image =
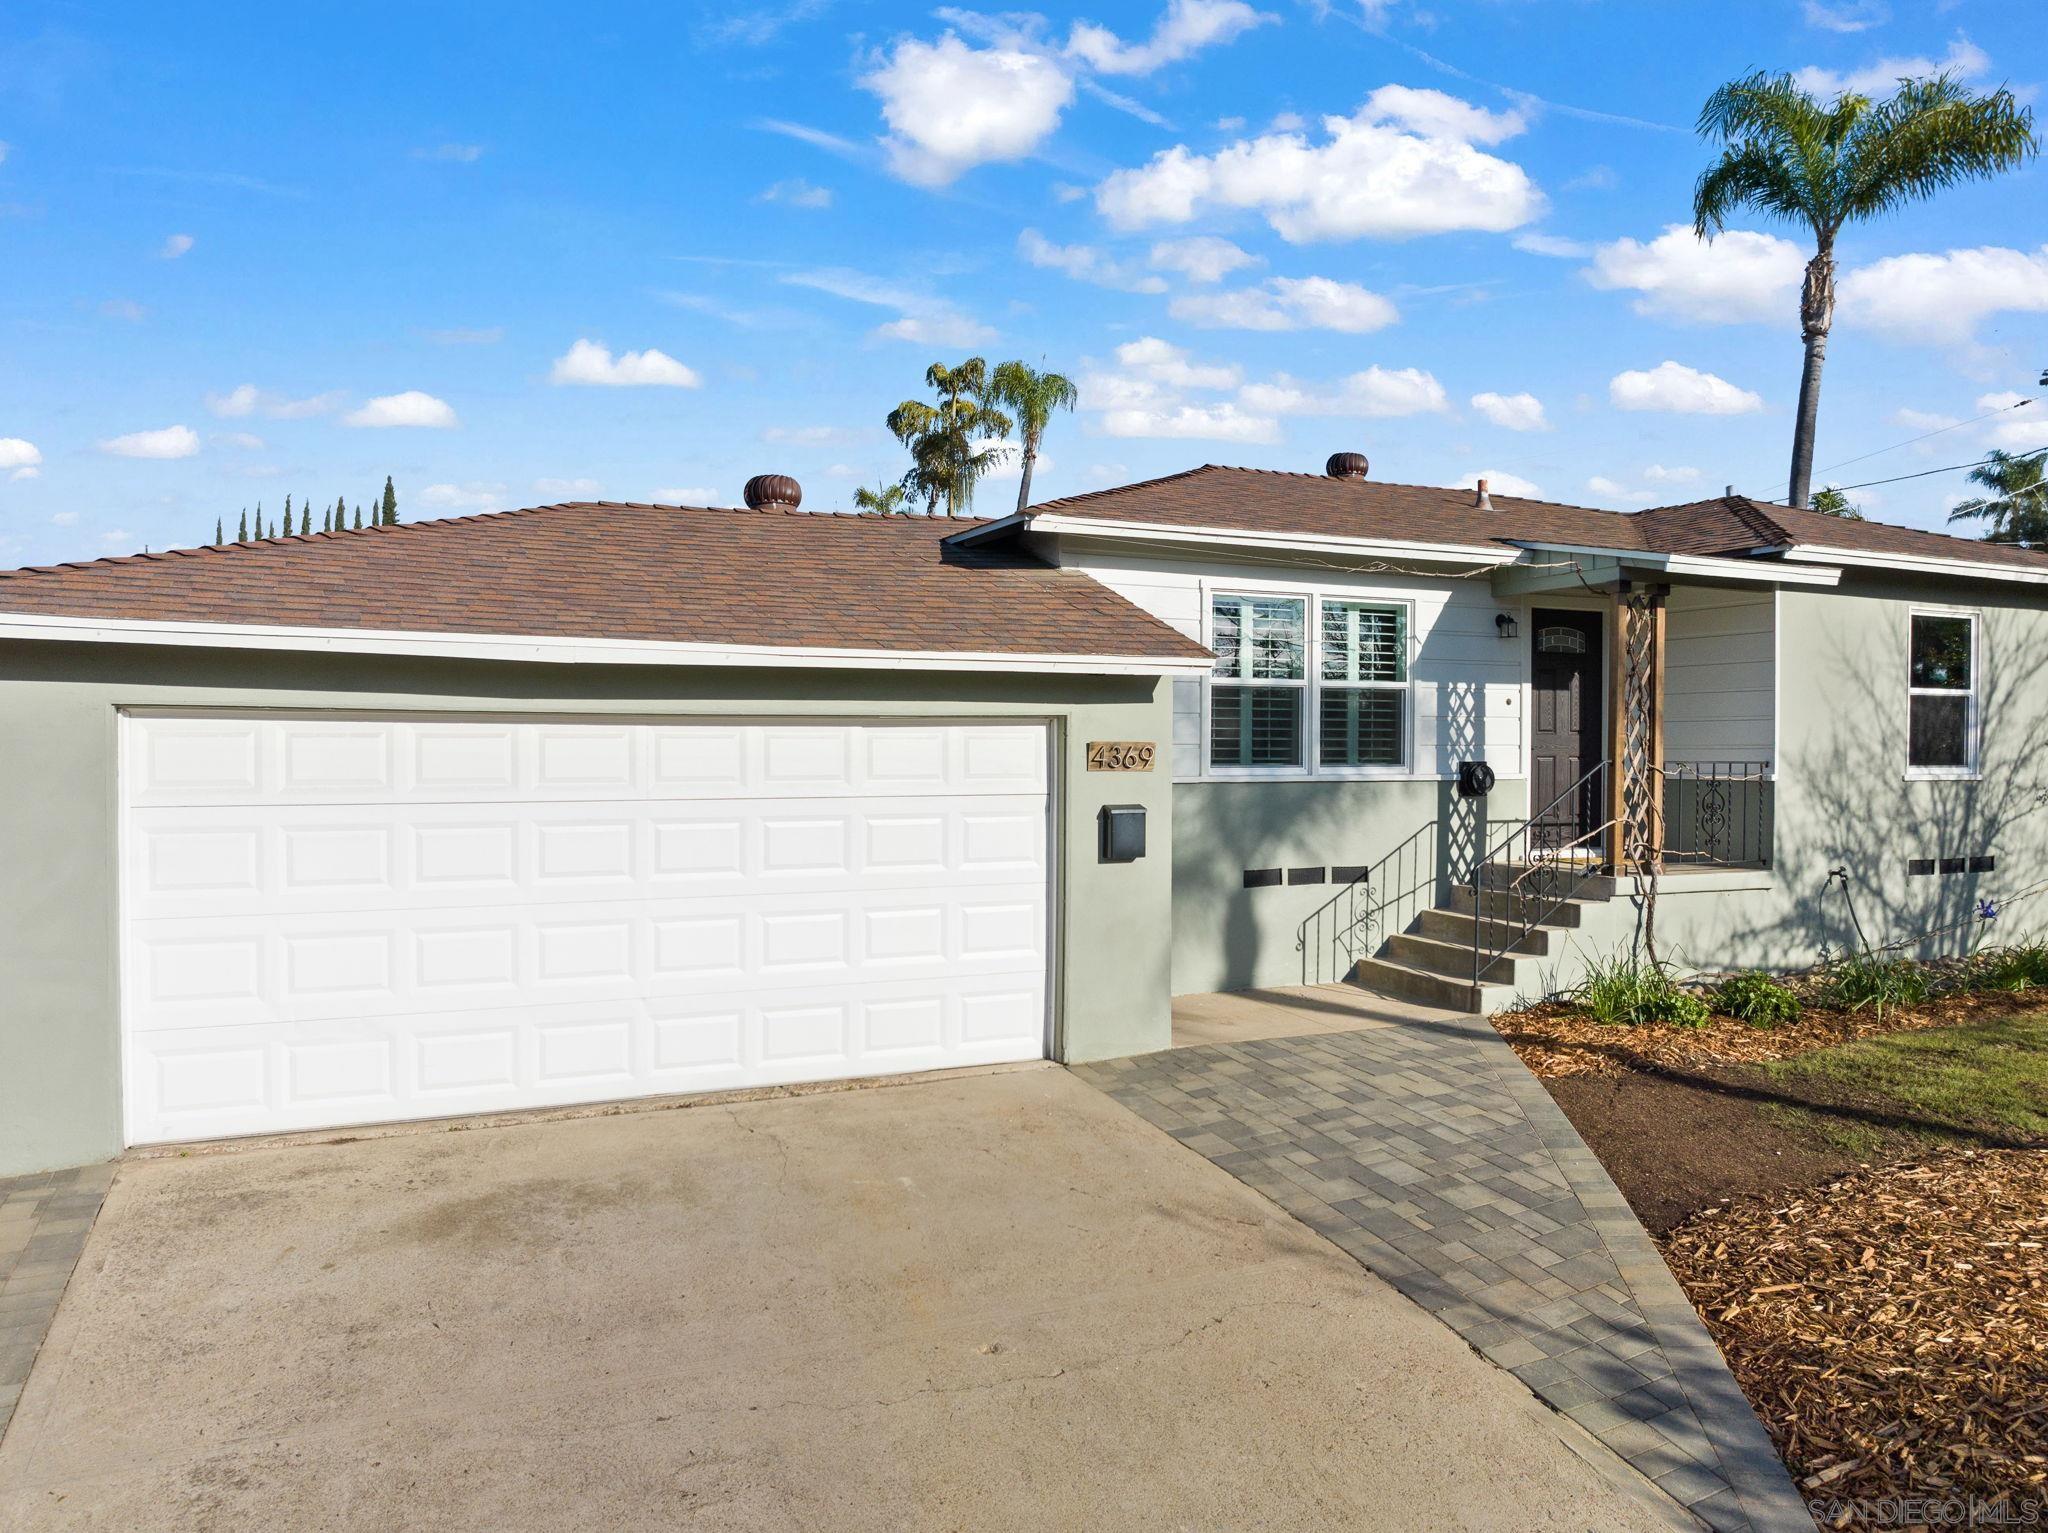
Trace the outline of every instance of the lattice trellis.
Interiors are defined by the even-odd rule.
[[[1619,604],[1624,663],[1621,710],[1619,822],[1622,857],[1626,863],[1654,868],[1661,860],[1661,799],[1657,753],[1657,710],[1661,593],[1633,592]]]

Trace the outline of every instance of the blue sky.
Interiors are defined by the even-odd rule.
[[[768,6],[12,6],[0,29],[0,563],[41,562],[201,541],[246,506],[365,501],[392,474],[409,518],[589,496],[733,501],[752,472],[793,472],[822,509],[905,466],[880,421],[934,359],[1026,357],[1080,378],[1082,410],[1053,424],[1036,486],[1042,499],[1211,461],[1314,470],[1336,448],[1365,450],[1379,478],[1451,485],[1479,474],[1559,500],[1627,508],[1738,488],[1781,495],[1798,365],[1799,232],[1750,221],[1704,250],[1682,229],[1705,150],[1689,126],[1713,86],[1753,67],[1797,69],[1824,90],[1941,64],[2032,97],[2048,66],[2029,7],[1994,0],[1788,0],[1711,6],[1562,0],[1080,3],[1038,15],[790,0]],[[1975,459],[1987,445],[2048,446],[2048,403],[2014,410],[2048,361],[2048,168],[2038,164],[1849,236],[1816,460],[1841,484]],[[1932,527],[1965,487],[1950,473],[1856,493],[1873,515]],[[1014,480],[986,485],[981,509],[1006,510]]]

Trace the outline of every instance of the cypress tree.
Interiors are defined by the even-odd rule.
[[[245,507],[240,516],[237,542],[248,542],[248,513]]]
[[[354,519],[353,530],[361,530],[364,526],[361,506],[358,504],[354,509]]]
[[[302,506],[299,532],[303,536],[309,534],[311,530],[310,517],[310,502]]]
[[[292,519],[292,497],[288,494],[285,501],[284,510],[284,519],[286,528],[289,529]]]
[[[396,525],[398,521],[397,500],[392,479],[388,474],[381,502],[380,522],[385,525]]]
[[[224,541],[224,529],[222,519],[217,518],[214,545],[219,547]]]

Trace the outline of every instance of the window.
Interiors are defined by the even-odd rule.
[[[1306,685],[1305,642],[1305,601],[1298,599],[1218,595],[1212,601],[1212,646],[1218,657],[1212,674],[1210,718],[1210,760],[1213,767],[1302,767],[1301,722]]]
[[[1976,619],[1969,615],[1915,613],[1910,619],[1908,769],[1915,775],[1970,775],[1976,766]]]
[[[1406,612],[1403,607],[1330,600],[1321,605],[1320,693],[1318,702],[1319,760],[1322,766],[1401,766],[1406,760],[1405,722],[1407,713]]]

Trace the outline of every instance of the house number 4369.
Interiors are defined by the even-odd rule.
[[[1087,769],[1092,771],[1128,772],[1153,770],[1155,747],[1151,742],[1096,741],[1087,744]]]

